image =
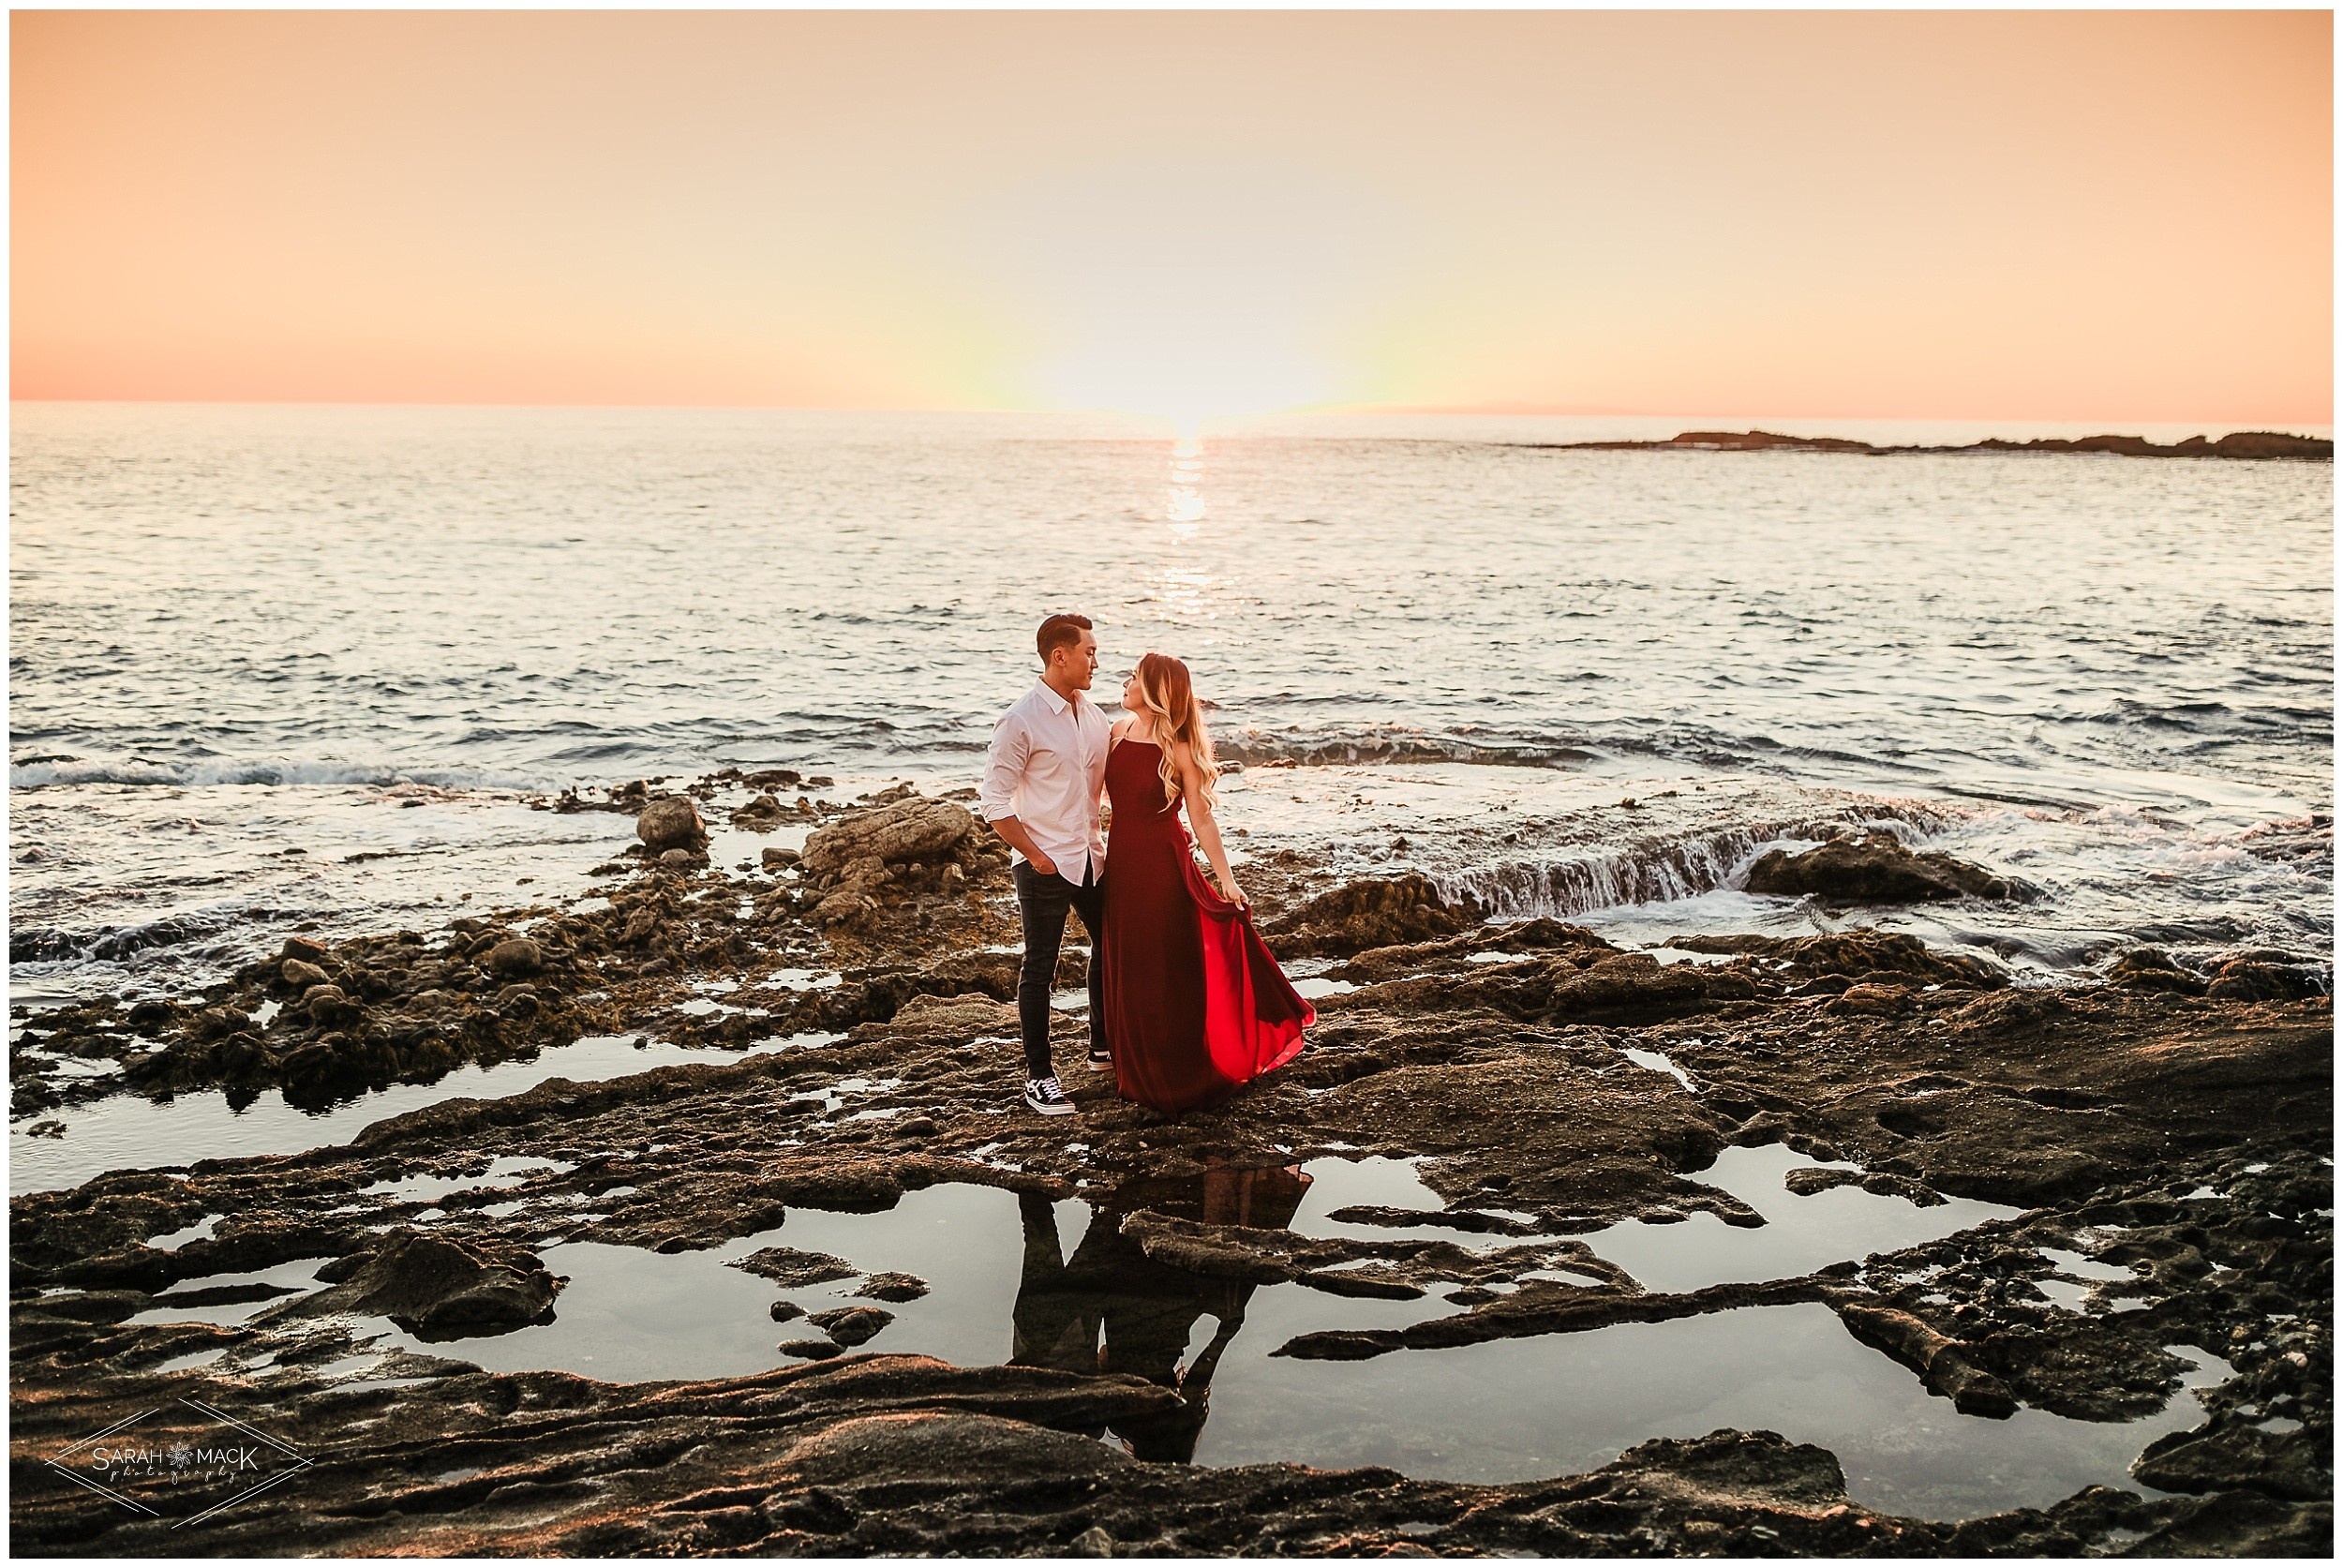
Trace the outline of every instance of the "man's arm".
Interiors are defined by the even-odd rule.
[[[995,831],[1044,874],[1055,874],[1054,861],[1037,847],[1015,813],[1015,791],[1030,754],[1031,738],[1020,717],[1012,712],[998,723],[989,750],[986,773],[979,790],[979,811]]]

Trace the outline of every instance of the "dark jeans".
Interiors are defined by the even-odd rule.
[[[1051,998],[1068,909],[1080,915],[1090,942],[1088,978],[1090,1035],[1094,1049],[1104,1050],[1102,987],[1099,935],[1102,929],[1103,893],[1094,867],[1085,883],[1078,886],[1060,874],[1040,873],[1022,859],[1013,866],[1012,876],[1019,901],[1024,949],[1018,986],[1018,1007],[1028,1078],[1038,1079],[1053,1075],[1050,1039]]]

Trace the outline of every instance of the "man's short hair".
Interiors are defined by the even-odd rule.
[[[1071,647],[1079,644],[1082,633],[1092,630],[1093,622],[1084,616],[1070,614],[1052,615],[1042,622],[1037,635],[1037,645],[1041,663],[1047,666],[1053,650],[1060,647]]]

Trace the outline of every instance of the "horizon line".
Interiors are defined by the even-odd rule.
[[[1791,423],[2095,425],[2112,434],[2120,425],[2194,426],[2237,431],[2265,427],[2270,433],[2332,432],[2333,419],[2260,416],[2253,419],[2127,415],[2078,417],[2032,414],[1806,412],[1678,410],[1659,411],[1496,401],[1472,404],[1319,404],[1192,417],[1119,408],[1035,408],[933,405],[491,400],[395,398],[328,398],[25,396],[11,395],[9,406],[47,404],[128,407],[310,408],[326,409],[461,409],[534,411],[674,411],[1113,418],[1172,426],[1314,417],[1443,417],[1769,421]],[[2280,429],[2288,425],[2304,426],[2304,432]]]

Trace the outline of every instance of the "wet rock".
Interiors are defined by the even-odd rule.
[[[796,1289],[859,1276],[862,1271],[845,1261],[825,1254],[804,1252],[783,1247],[766,1247],[734,1262],[733,1266],[773,1281],[786,1289]]]
[[[2306,1428],[2283,1432],[2267,1432],[2251,1426],[2232,1425],[2209,1432],[2171,1432],[2149,1445],[2130,1471],[2142,1483],[2167,1492],[2198,1493],[2246,1488],[2298,1501],[2324,1501],[2333,1497],[2332,1435],[2312,1433]]]
[[[1798,855],[1777,849],[1757,859],[1744,882],[1749,892],[1777,896],[1815,896],[1827,901],[1858,903],[1894,903],[1935,901],[1968,896],[2007,901],[2032,896],[2027,885],[1939,853],[1913,853],[1889,832],[1873,830],[1858,844],[1838,839]]]
[[[2205,981],[2183,969],[2161,951],[2153,948],[2135,949],[2123,955],[2109,970],[2110,978],[2130,989],[2164,992],[2186,995],[2203,995],[2206,990]]]
[[[344,1282],[292,1306],[304,1315],[338,1312],[382,1316],[423,1339],[441,1339],[500,1333],[551,1320],[560,1283],[530,1251],[438,1237],[410,1229],[392,1232],[368,1254],[347,1260],[333,1274]]]
[[[1804,1167],[1788,1172],[1784,1178],[1785,1189],[1799,1196],[1810,1196],[1843,1186],[1855,1186],[1876,1195],[1898,1197],[1921,1207],[1940,1206],[1948,1202],[1945,1197],[1918,1182],[1888,1173],[1823,1167]]]
[[[789,1322],[804,1316],[804,1308],[788,1300],[776,1300],[769,1308],[769,1315],[772,1321],[778,1322]]]
[[[778,872],[798,863],[799,856],[796,851],[775,846],[767,846],[761,850],[760,859],[763,869],[769,872]]]
[[[1962,1414],[2006,1419],[2016,1411],[2017,1402],[2001,1381],[1975,1365],[1961,1346],[1912,1315],[1888,1308],[1843,1302],[1837,1306],[1841,1317],[1855,1338],[1883,1351],[1919,1373],[1930,1388],[1950,1399]]]
[[[819,1327],[840,1345],[849,1348],[858,1347],[875,1337],[894,1319],[893,1313],[873,1307],[843,1307],[810,1314],[806,1321]]]
[[[1134,1462],[1088,1438],[989,1415],[925,1412],[847,1421],[800,1441],[782,1457],[783,1465],[810,1483],[867,1486],[889,1480],[973,1475],[1078,1476],[1124,1470]]]
[[[189,1022],[189,1033],[195,1039],[207,1041],[249,1029],[253,1022],[250,1016],[238,1008],[220,1007],[206,1009],[196,1014]]]
[[[336,1027],[354,1022],[360,1017],[362,1009],[339,986],[326,983],[314,985],[302,996],[301,1008],[313,1023],[325,1027]]]
[[[1270,926],[1279,950],[1292,956],[1345,956],[1376,948],[1429,941],[1455,934],[1479,923],[1483,912],[1470,903],[1453,904],[1422,874],[1410,872],[1395,879],[1357,881],[1321,895]]]
[[[777,825],[784,814],[784,808],[771,793],[761,793],[746,802],[732,814],[732,822],[737,827],[754,831],[769,830],[771,827]]]
[[[707,857],[701,852],[688,847],[678,847],[665,850],[657,857],[657,863],[664,868],[679,870],[706,864]]]
[[[317,964],[301,959],[286,959],[279,966],[280,977],[287,983],[302,990],[328,983],[329,978],[327,972]]]
[[[808,836],[799,863],[807,874],[824,875],[842,872],[854,862],[873,859],[883,864],[940,859],[968,843],[976,833],[977,820],[965,808],[951,801],[913,799],[848,816]]]
[[[544,963],[543,950],[537,941],[525,937],[515,937],[498,943],[487,950],[480,961],[490,975],[505,979],[516,979],[537,973]]]
[[[1836,1013],[1888,1017],[1906,1016],[1918,1010],[1918,1000],[1911,987],[1899,983],[1851,985],[1825,1004],[1826,1010]]]
[[[2205,993],[2217,1000],[2254,1001],[2295,1000],[2323,993],[2315,979],[2302,969],[2289,965],[2263,962],[2233,961],[2223,965],[2213,977]]]
[[[882,1272],[868,1277],[856,1295],[885,1302],[901,1303],[919,1299],[928,1293],[929,1288],[925,1281],[909,1274],[895,1272]]]
[[[953,995],[918,995],[905,1002],[883,1023],[865,1023],[853,1030],[857,1038],[918,1034],[974,1038],[980,1035],[1004,1035],[1017,1038],[1020,1026],[1015,1006],[994,1000],[979,992]]]
[[[695,802],[689,796],[670,795],[649,800],[635,821],[637,837],[654,855],[679,848],[696,851],[705,847],[707,833]]]
[[[846,1348],[835,1339],[823,1338],[785,1340],[780,1343],[776,1349],[782,1354],[805,1360],[824,1360],[841,1355]]]

